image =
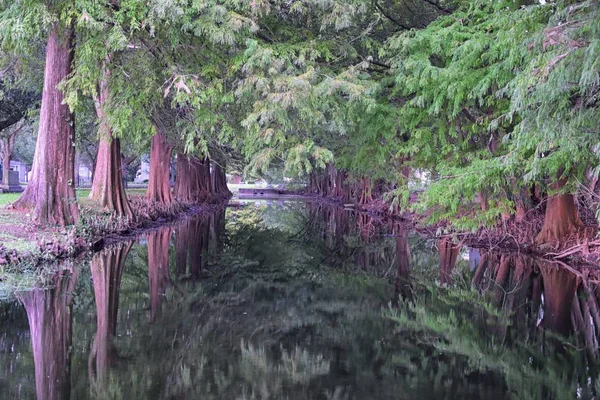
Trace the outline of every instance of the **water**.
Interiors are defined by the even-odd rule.
[[[561,267],[520,255],[461,248],[451,243],[426,240],[403,227],[340,209],[299,202],[275,203],[216,210],[197,218],[159,229],[133,242],[112,247],[92,256],[89,261],[68,264],[49,282],[53,288],[19,292],[12,300],[0,303],[0,399],[329,399],[531,399],[594,398],[599,373],[594,360],[597,343],[597,288]]]

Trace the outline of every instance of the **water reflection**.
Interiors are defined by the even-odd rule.
[[[29,323],[32,349],[35,368],[35,387],[38,400],[70,399],[71,344],[72,334],[72,298],[71,293],[77,281],[77,273],[65,269],[52,279],[53,288],[47,290],[39,288],[18,294],[19,299],[25,308]]]
[[[453,280],[452,275],[461,247],[460,245],[453,243],[452,238],[444,238],[438,241],[440,276],[439,280],[442,285],[447,285],[451,284]]]
[[[221,399],[304,399],[491,398],[555,399],[595,397],[598,374],[595,361],[600,320],[597,285],[585,273],[520,254],[463,248],[449,239],[431,240],[412,233],[410,227],[342,209],[314,204],[273,204],[269,206],[251,206],[213,212],[147,233],[144,244],[123,243],[93,255],[89,265],[78,266],[81,277],[67,271],[53,279],[53,288],[19,294],[29,321],[31,344],[21,334],[4,330],[4,321],[13,321],[22,310],[9,303],[2,317],[0,364],[16,366],[0,371],[0,385],[10,385],[14,399],[19,392],[12,385],[24,385],[28,372],[35,370],[35,390],[39,399],[85,398],[171,399],[188,398]],[[26,363],[31,352],[34,362]]]
[[[169,270],[169,250],[172,228],[168,226],[156,230],[150,233],[147,238],[148,260],[148,275],[150,298],[150,321],[154,323],[160,314],[167,287],[171,284],[171,280]]]
[[[134,242],[127,242],[110,247],[95,254],[90,262],[96,308],[96,332],[90,352],[88,364],[89,377],[91,385],[95,387],[98,392],[102,391],[107,382],[109,369],[114,363],[117,356],[113,341],[116,334],[116,329],[119,300],[120,284],[127,256]]]

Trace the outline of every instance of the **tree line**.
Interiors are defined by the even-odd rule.
[[[544,221],[535,239],[539,244],[559,242],[584,226],[577,211],[597,212],[600,75],[600,24],[598,0],[577,1],[347,0],[197,0],[149,1],[129,0],[79,1],[5,0],[0,2],[2,109],[13,91],[41,94],[36,152],[32,180],[15,206],[31,210],[38,223],[72,224],[78,219],[74,185],[74,141],[80,126],[92,119],[99,144],[91,196],[106,208],[126,217],[132,215],[120,177],[121,143],[151,143],[151,173],[148,197],[159,202],[202,200],[213,191],[226,195],[225,174],[228,162],[240,165],[249,173],[258,174],[274,167],[308,178],[313,192],[359,203],[381,196],[391,208],[427,211],[432,222],[449,221],[462,230],[503,220],[522,225],[542,208]],[[172,193],[164,165],[177,153],[178,182]],[[408,200],[416,176],[426,183],[416,202]]]

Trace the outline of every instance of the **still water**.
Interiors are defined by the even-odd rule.
[[[51,288],[22,291],[0,304],[0,399],[223,399],[242,400],[319,399],[327,400],[374,399],[555,399],[594,398],[600,381],[595,359],[600,316],[596,286],[561,266],[519,255],[463,248],[449,240],[437,241],[421,237],[404,227],[341,209],[309,203],[259,203],[221,209],[153,231],[135,241],[112,246],[80,262],[62,265],[63,270],[45,283]]]

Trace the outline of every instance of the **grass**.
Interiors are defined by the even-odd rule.
[[[37,244],[33,241],[15,237],[9,234],[0,233],[0,242],[8,248],[16,250],[19,252],[33,252],[37,250]]]
[[[0,205],[6,205],[10,203],[12,203],[17,200],[20,195],[20,193],[0,193]]]
[[[0,206],[6,205],[10,203],[14,203],[19,197],[22,193],[0,193]],[[131,189],[127,189],[126,192],[131,195],[144,195],[146,192],[146,188],[133,188]],[[90,191],[90,189],[77,189],[77,198],[88,198]]]

